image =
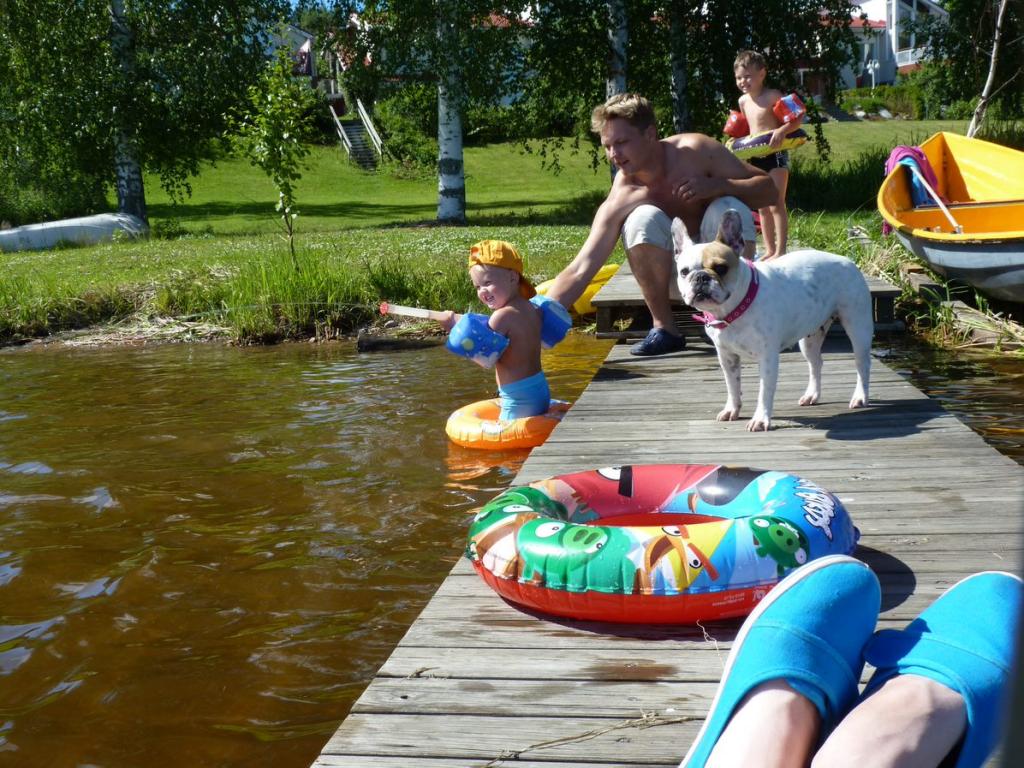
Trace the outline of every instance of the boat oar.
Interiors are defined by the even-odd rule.
[[[957,234],[963,233],[963,229],[954,218],[936,192],[926,180],[916,164],[907,162],[903,164],[911,170],[915,177],[925,189],[943,213],[953,228],[953,232]]]
[[[442,321],[446,313],[437,311],[403,305],[391,304],[388,302],[381,302],[379,309],[381,315],[391,314],[432,320],[437,321]]]

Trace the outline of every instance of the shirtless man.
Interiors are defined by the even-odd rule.
[[[594,110],[591,129],[599,134],[608,159],[618,171],[609,194],[596,213],[589,236],[573,261],[557,276],[547,295],[568,307],[573,304],[611,254],[620,235],[631,267],[653,319],[653,328],[646,338],[631,348],[632,355],[658,355],[683,349],[686,341],[673,319],[668,289],[673,279],[671,220],[679,216],[690,232],[700,232],[702,241],[714,240],[722,214],[731,207],[741,213],[747,258],[753,255],[756,234],[750,210],[774,204],[778,193],[769,175],[737,159],[721,143],[699,133],[678,134],[659,141],[653,109],[647,100],[635,94],[619,94]]]

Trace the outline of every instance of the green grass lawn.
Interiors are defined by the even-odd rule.
[[[916,121],[902,120],[874,121],[829,122],[823,125],[824,133],[831,146],[833,163],[840,164],[852,160],[865,151],[881,148],[887,153],[897,144],[918,144],[936,132],[943,131],[965,134],[968,125],[968,121],[952,121],[936,120]]]
[[[262,338],[307,334],[324,324],[347,330],[366,319],[378,300],[465,309],[474,299],[464,272],[464,257],[471,243],[490,236],[515,242],[525,256],[528,274],[537,281],[553,276],[572,258],[586,237],[587,225],[610,183],[606,164],[592,170],[593,148],[561,155],[563,173],[556,175],[542,169],[537,154],[525,154],[519,146],[503,144],[465,150],[468,227],[429,227],[436,214],[437,178],[401,179],[385,173],[369,174],[350,164],[340,149],[315,146],[297,192],[297,244],[304,271],[297,282],[274,210],[277,196],[267,177],[244,161],[231,158],[207,167],[192,183],[194,195],[182,205],[172,205],[153,178],[147,180],[149,212],[155,231],[176,231],[184,236],[46,251],[5,254],[0,282],[0,341],[134,315],[211,317],[235,327],[239,337]],[[793,212],[791,235],[802,244],[845,252],[847,227],[856,224],[873,229],[875,191],[881,178],[881,161],[895,143],[917,142],[939,129],[964,130],[963,123],[891,121],[830,123],[824,127],[834,155],[830,168],[822,168],[812,148],[797,150],[804,170],[795,172],[790,189],[797,193],[804,183],[804,200],[820,201],[837,188],[846,189],[854,203],[836,202]],[[624,258],[620,247],[612,260]]]
[[[341,147],[314,146],[296,190],[299,232],[309,233],[432,221],[437,215],[437,178],[428,174],[416,179],[397,178],[385,172],[369,173],[350,163]],[[596,173],[591,169],[589,155],[565,155],[563,172],[555,175],[542,169],[537,155],[525,154],[519,145],[501,144],[469,148],[465,151],[467,214],[470,221],[563,220],[572,213],[573,201],[591,199],[607,190],[609,174],[605,168]],[[186,232],[224,234],[264,234],[280,231],[274,211],[278,196],[266,175],[243,159],[228,159],[205,168],[192,183],[193,196],[182,205],[173,205],[154,177],[146,180],[148,208],[151,221],[157,227],[170,223]]]
[[[580,153],[563,152],[560,159],[564,169],[558,176],[542,169],[538,154],[525,154],[519,145],[501,144],[467,148],[465,154],[467,201],[467,215],[471,223],[587,223],[610,182],[604,159],[595,173],[590,164],[597,150],[586,144]],[[386,173],[368,173],[349,163],[341,147],[314,146],[307,167],[296,189],[299,233],[303,234],[431,221],[436,215],[437,179],[429,174],[417,179],[401,179]],[[275,215],[276,191],[264,174],[245,160],[230,158],[208,166],[192,181],[193,195],[184,204],[174,205],[153,177],[146,180],[149,213],[155,228],[168,227],[188,233],[221,235],[270,234],[280,231]],[[869,150],[888,150],[897,143],[917,143],[938,130],[964,131],[967,123],[944,121],[859,121],[827,123],[823,129],[832,149],[832,165],[838,167]],[[819,164],[814,148],[800,149],[800,159],[812,165]],[[793,188],[799,193],[799,178],[794,177]]]

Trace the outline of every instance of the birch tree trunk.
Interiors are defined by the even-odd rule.
[[[138,161],[137,148],[134,133],[123,112],[115,116],[115,159],[116,189],[119,212],[136,216],[148,225],[148,220],[141,167]],[[110,18],[110,35],[112,51],[127,82],[131,81],[134,67],[132,34],[125,20],[123,0],[111,0],[109,8]]]
[[[687,97],[687,54],[688,44],[684,14],[687,8],[680,2],[676,2],[669,7],[670,21],[671,97],[674,133],[684,133],[689,127],[689,111]]]
[[[607,0],[606,5],[609,15],[608,34],[609,50],[606,81],[606,98],[626,92],[627,86],[627,59],[628,25],[624,0]]]
[[[1008,5],[1008,0],[1000,0],[999,9],[995,29],[988,75],[981,96],[973,114],[967,133],[967,137],[973,137],[982,125],[993,90],[995,79],[1000,46],[1002,27],[1006,9]]]
[[[462,87],[452,6],[451,0],[442,0],[440,4],[437,32],[440,54],[437,58],[438,70],[438,143],[439,147],[438,170],[439,175],[437,221],[450,224],[466,224],[466,214],[465,177],[463,155],[463,133],[461,117],[462,99]]]

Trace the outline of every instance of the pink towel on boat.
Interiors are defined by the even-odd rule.
[[[926,156],[920,148],[913,146],[899,145],[894,148],[886,160],[884,174],[887,177],[897,165],[913,163],[931,187],[938,192],[938,180]],[[887,222],[883,222],[882,232],[887,235],[892,232],[892,227]],[[915,205],[918,204],[915,198]]]

